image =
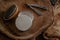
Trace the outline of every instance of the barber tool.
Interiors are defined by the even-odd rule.
[[[33,12],[27,11],[23,11],[21,12],[20,12],[17,18],[15,23],[18,30],[22,31],[26,31],[30,29],[31,28],[34,17],[32,13]]]
[[[37,13],[35,14],[42,15],[42,12],[39,10],[38,10],[31,6],[27,5],[28,6],[35,12]]]
[[[5,20],[9,20],[16,16],[18,12],[18,9],[16,5],[12,5],[5,13],[3,19]]]
[[[47,7],[36,4],[28,4],[26,5],[38,8],[45,10],[49,10],[48,9]]]

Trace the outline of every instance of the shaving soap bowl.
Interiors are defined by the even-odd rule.
[[[34,17],[32,13],[28,11],[23,11],[19,13],[15,23],[17,28],[22,31],[25,31],[29,29],[30,28],[31,28],[33,20],[34,20]]]

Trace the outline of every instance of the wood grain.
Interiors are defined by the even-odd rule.
[[[48,26],[52,24],[53,19],[53,15],[52,8],[50,4],[49,0],[41,1],[43,0],[1,0],[0,3],[0,20],[1,18],[0,22],[1,20],[0,24],[1,26],[0,27],[0,31],[7,36],[12,39],[18,40],[19,39],[27,39],[35,37],[33,36],[37,37],[40,33],[48,28]],[[4,21],[3,18],[2,18],[5,12],[12,4],[16,4],[18,7],[19,12],[24,11],[22,10],[27,10],[33,12],[34,18],[33,25],[32,26],[28,31],[22,32],[16,28],[15,24],[15,20],[17,17],[17,16],[11,20],[9,21]],[[23,4],[27,4],[25,3],[30,4],[38,4],[44,6],[45,6],[49,9],[47,11],[39,9],[43,14],[41,15],[43,16],[39,16],[34,12],[30,9],[31,8],[25,7],[27,6]]]

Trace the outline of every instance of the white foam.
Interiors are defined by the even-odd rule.
[[[33,17],[32,13],[31,13],[27,11],[24,11],[20,13],[17,18],[15,23],[17,28],[22,31],[30,30],[28,29],[31,28],[33,19]],[[24,13],[25,13],[25,14],[24,15]]]

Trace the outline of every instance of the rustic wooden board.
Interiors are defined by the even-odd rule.
[[[52,8],[50,4],[49,0],[44,0],[46,1],[42,0],[1,0],[0,3],[0,20],[1,18],[0,23],[1,26],[0,27],[1,32],[8,36],[9,37],[13,39],[17,39],[15,40],[20,39],[28,39],[35,37],[37,37],[40,33],[48,28],[48,26],[52,24],[53,19],[53,15]],[[32,12],[33,12],[33,14],[35,18],[32,26],[28,31],[22,32],[16,28],[15,24],[15,20],[17,17],[17,16],[13,19],[9,21],[5,21],[2,19],[3,15],[8,8],[12,5],[15,4],[18,6],[19,12],[23,11],[24,10],[28,10]],[[44,6],[45,6],[49,9],[47,11],[39,9],[43,14],[42,15],[42,16],[37,15],[35,12],[30,9],[31,8],[25,7],[27,6],[23,4],[27,4],[25,3],[30,4],[38,4]],[[31,39],[31,40],[32,40],[33,39]]]

